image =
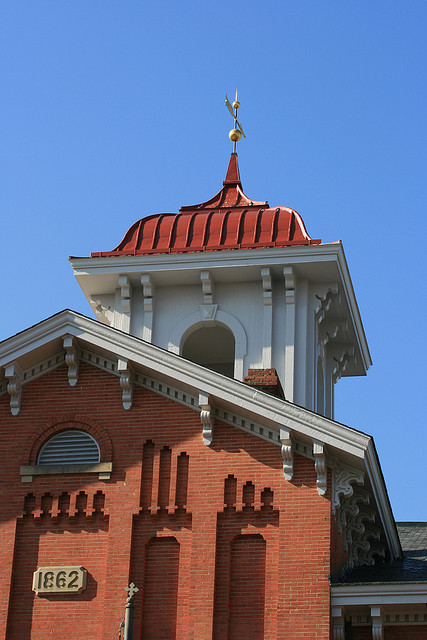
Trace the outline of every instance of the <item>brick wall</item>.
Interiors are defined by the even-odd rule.
[[[69,388],[65,366],[24,385],[20,416],[11,417],[7,393],[0,397],[0,447],[9,454],[1,461],[0,496],[2,505],[0,529],[4,542],[0,548],[0,640],[43,640],[50,635],[65,640],[109,640],[116,635],[124,612],[125,586],[133,580],[140,590],[135,597],[135,640],[147,637],[186,640],[278,639],[326,640],[329,636],[330,498],[318,496],[313,460],[296,455],[293,482],[284,481],[280,448],[224,423],[216,422],[212,447],[203,445],[199,412],[136,386],[131,411],[123,411],[119,379],[83,363],[76,388]],[[21,483],[19,472],[42,425],[52,425],[64,418],[69,422],[73,415],[104,432],[112,447],[113,473],[110,481],[100,481],[96,475],[34,477],[33,483]],[[78,596],[37,597],[31,590],[32,573],[39,565],[82,564],[88,571],[88,589]]]

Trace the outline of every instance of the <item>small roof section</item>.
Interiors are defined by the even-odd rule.
[[[91,257],[105,257],[167,253],[180,253],[292,246],[320,244],[321,240],[312,240],[306,230],[302,219],[296,211],[287,207],[278,207],[270,208],[267,201],[253,201],[243,193],[236,153],[232,153],[222,189],[212,199],[199,204],[181,207],[179,214],[156,214],[142,218],[131,226],[118,246],[112,251],[91,253]]]

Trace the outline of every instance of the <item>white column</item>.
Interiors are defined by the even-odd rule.
[[[152,343],[153,321],[153,285],[149,274],[141,274],[141,282],[143,290],[143,308],[144,312],[143,317],[142,339],[147,342]]]

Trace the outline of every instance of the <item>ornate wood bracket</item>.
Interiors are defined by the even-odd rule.
[[[336,509],[340,507],[340,501],[341,497],[351,497],[354,492],[353,484],[363,485],[364,481],[364,475],[361,471],[345,468],[341,468],[337,470],[334,470],[333,477],[332,513],[335,513]]]
[[[7,391],[10,396],[10,407],[12,415],[16,416],[20,413],[22,390],[22,370],[16,362],[14,362],[5,366],[5,376],[9,381],[7,385]]]
[[[283,467],[285,479],[289,481],[292,479],[294,470],[293,467],[293,456],[294,444],[292,432],[290,429],[280,427],[280,440],[282,444],[281,449],[281,453],[283,461]]]
[[[128,360],[124,359],[118,359],[118,371],[120,374],[120,385],[122,389],[122,400],[123,406],[125,410],[129,410],[132,406],[133,386],[133,374],[131,366]]]
[[[213,407],[208,395],[200,393],[199,396],[199,405],[201,409],[200,417],[202,426],[202,431],[203,441],[206,446],[211,446],[213,439],[214,417]]]
[[[338,293],[339,289],[337,284],[333,284],[325,289],[324,293],[320,295],[315,294],[319,302],[315,310],[317,321],[320,324],[324,319],[331,306],[332,302],[335,300],[339,301],[338,297]]]
[[[67,334],[63,338],[63,346],[66,352],[65,361],[68,367],[68,381],[70,386],[72,387],[76,386],[78,380],[79,360],[79,356],[76,339],[72,336]]]
[[[325,495],[327,488],[327,471],[326,464],[325,445],[321,442],[313,439],[313,453],[315,460],[315,469],[317,476],[317,490],[320,496]]]

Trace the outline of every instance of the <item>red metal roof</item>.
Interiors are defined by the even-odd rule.
[[[302,219],[296,211],[286,207],[278,207],[270,208],[267,201],[252,201],[243,193],[236,154],[232,153],[226,177],[219,193],[205,203],[181,207],[179,214],[156,214],[142,218],[131,226],[118,246],[112,251],[91,253],[91,257],[104,257],[166,253],[175,253],[228,250],[320,244],[320,240],[312,240],[306,230]]]

